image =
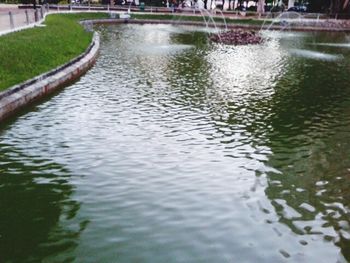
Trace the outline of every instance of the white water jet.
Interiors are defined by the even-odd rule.
[[[205,15],[203,14],[202,9],[199,9],[201,15],[204,21],[206,28],[207,30],[208,28],[208,22]]]
[[[300,13],[294,12],[284,12],[286,13],[282,13],[275,18],[271,21],[270,19],[265,19],[262,25],[260,30],[269,30],[276,24],[282,26],[281,31],[285,30],[287,28],[291,29],[290,28],[290,26],[291,22],[295,22],[296,21],[301,22],[302,20],[302,16]],[[267,23],[270,22],[269,26],[266,29],[266,23]],[[267,17],[271,16],[272,19],[272,13],[271,11]]]
[[[315,43],[312,45],[318,46],[333,47],[346,48],[350,48],[350,43]]]
[[[223,20],[224,22],[226,32],[228,29],[225,17],[222,11],[220,10],[215,10],[215,12],[219,12],[220,13]]]
[[[289,50],[290,54],[291,54],[295,56],[300,57],[318,60],[331,61],[336,61],[340,60],[344,58],[343,55],[336,54],[338,55],[329,54],[321,52],[314,51],[302,49],[291,49]]]
[[[162,44],[158,45],[152,44],[147,44],[145,45],[139,46],[135,46],[134,49],[135,53],[138,54],[136,53],[151,55],[168,54],[172,54],[188,50],[194,47],[193,45],[177,44]]]
[[[206,9],[199,9],[199,12],[200,10],[202,16],[206,23],[206,26],[209,30],[209,24],[211,21],[214,27],[216,32],[219,33],[220,31],[217,26],[215,20],[213,18],[212,14]],[[207,22],[206,17],[208,17],[208,21]]]

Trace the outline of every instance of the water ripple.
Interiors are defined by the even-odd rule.
[[[121,262],[282,262],[331,262],[349,259],[349,200],[350,164],[348,158],[350,137],[348,54],[344,51],[344,60],[333,63],[292,57],[289,51],[293,48],[302,49],[309,45],[309,35],[304,33],[292,38],[289,33],[271,34],[270,40],[259,46],[230,47],[208,43],[205,34],[185,27],[138,25],[98,26],[102,39],[101,53],[95,67],[79,80],[49,100],[39,105],[2,129],[0,137],[0,186],[1,206],[0,243],[1,254],[8,261],[45,261],[112,262],[116,259]],[[16,231],[10,223],[18,214],[22,216],[23,234]],[[11,252],[11,245],[22,251],[17,256]],[[33,241],[27,241],[28,235],[41,237]],[[314,45],[320,49],[329,47]]]

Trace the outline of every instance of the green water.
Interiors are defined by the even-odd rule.
[[[97,27],[102,39],[100,56],[95,66],[78,81],[50,99],[29,109],[1,126],[0,133],[0,262],[338,262],[350,261],[350,52],[347,35],[280,32],[264,32],[266,40],[262,45],[232,47],[209,44],[204,29],[166,25],[122,25]]]

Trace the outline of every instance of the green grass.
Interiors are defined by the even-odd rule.
[[[38,27],[17,32],[6,35],[0,37],[0,91],[39,75],[65,63],[84,52],[91,42],[92,36],[92,32],[86,32],[83,27],[77,22],[82,19],[106,18],[108,14],[96,13],[82,13],[80,14],[63,14],[47,16],[45,22],[46,27]]]
[[[152,15],[154,14],[133,14],[132,13],[131,18],[136,19],[141,19],[148,20],[146,19],[167,20],[174,20],[202,22],[204,21],[202,16],[195,16],[177,15],[167,14],[163,15],[159,14]],[[263,24],[263,20],[250,19],[226,19],[226,23],[228,24],[232,24],[257,25],[261,25]],[[218,17],[214,17],[216,18],[213,18],[216,23],[222,23],[224,22],[223,18]]]

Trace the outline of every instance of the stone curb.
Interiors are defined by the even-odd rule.
[[[57,90],[64,85],[76,79],[88,70],[95,62],[98,54],[100,43],[99,33],[95,32],[91,43],[84,53],[65,64],[50,71],[11,88],[5,91],[0,93],[0,121],[1,121],[15,113],[20,109],[28,105],[37,100],[45,97],[49,94]]]

